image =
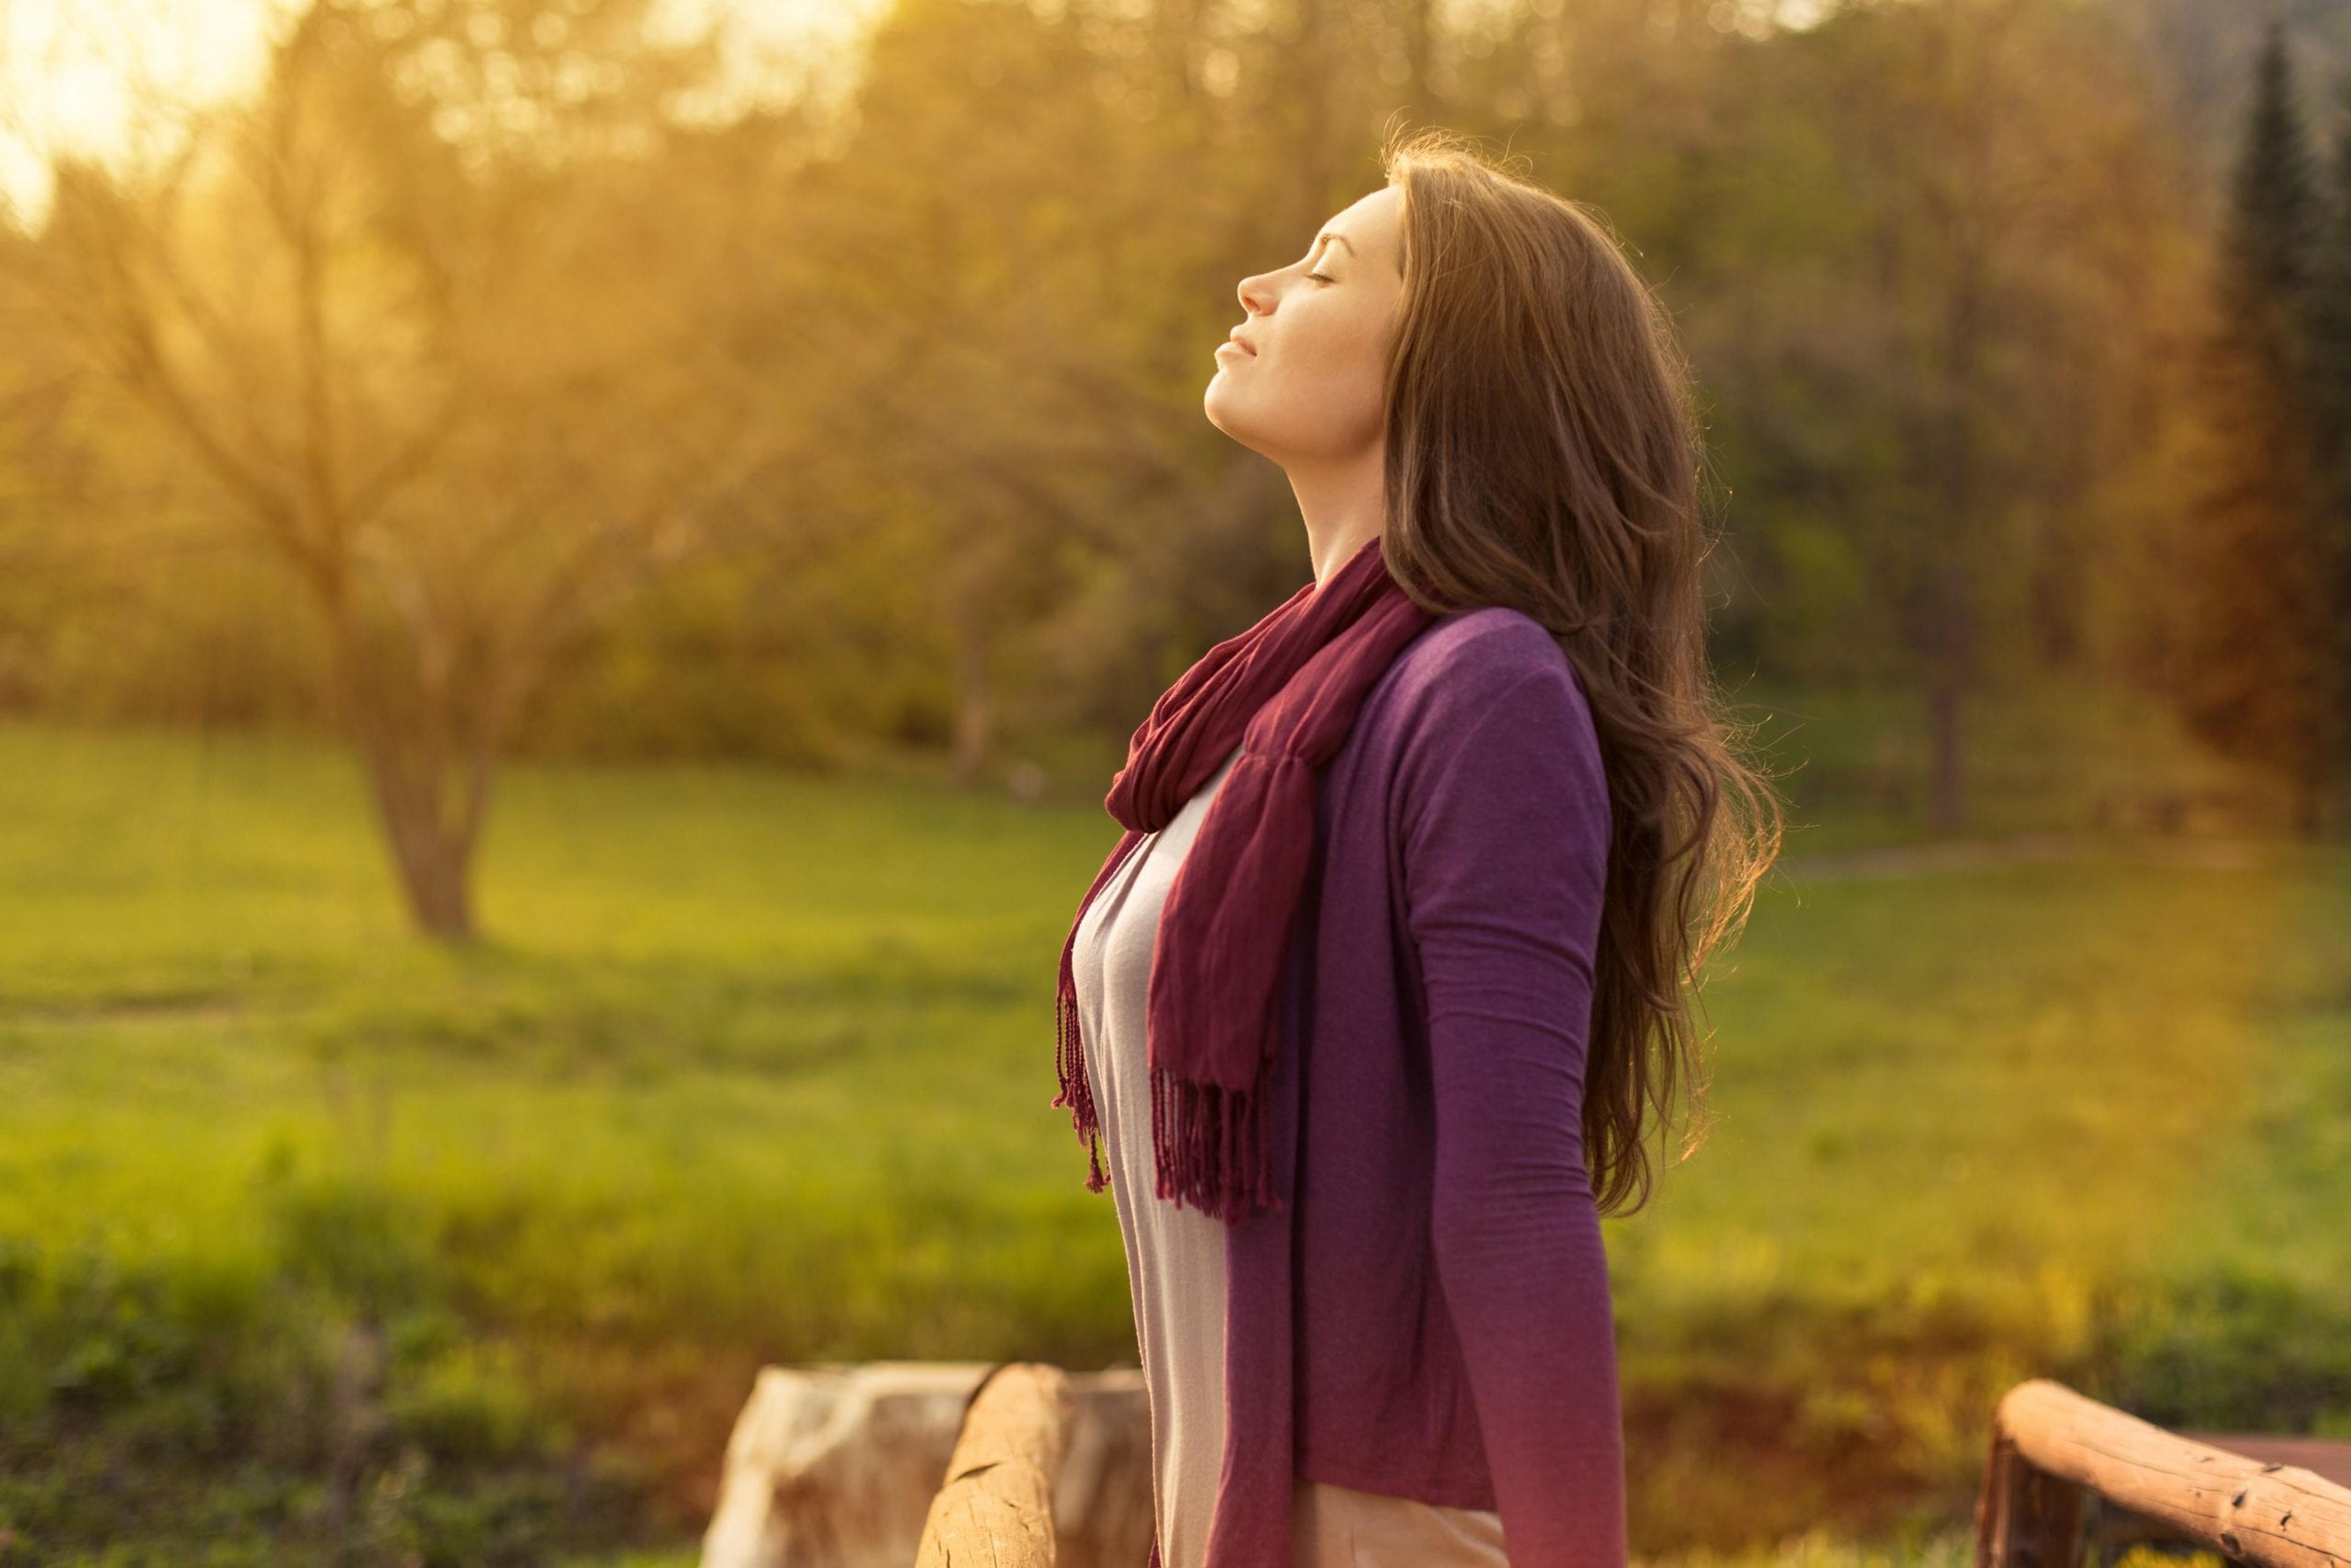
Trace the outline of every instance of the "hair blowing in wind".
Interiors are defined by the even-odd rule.
[[[1706,656],[1703,565],[1714,541],[1700,510],[1702,449],[1689,368],[1664,308],[1593,211],[1521,179],[1453,134],[1432,130],[1391,141],[1383,168],[1404,193],[1403,304],[1387,370],[1384,551],[1390,571],[1414,601],[1437,612],[1496,603],[1523,611],[1552,634],[1581,675],[1606,764],[1613,825],[1584,1074],[1584,1154],[1602,1213],[1630,1212],[1646,1203],[1655,1180],[1646,1138],[1674,1122],[1678,1090],[1696,1113],[1708,1082],[1693,1009],[1706,958],[1742,927],[1757,884],[1779,852],[1784,811],[1773,784],[1747,749],[1752,727],[1732,725]],[[1684,1155],[1703,1137],[1704,1118],[1692,1114]]]

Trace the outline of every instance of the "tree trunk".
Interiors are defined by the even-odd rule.
[[[957,696],[954,732],[953,768],[956,781],[967,786],[978,781],[988,761],[993,742],[994,707],[987,668],[988,656],[986,619],[968,593],[956,610],[956,666]]]
[[[1929,694],[1930,778],[1930,825],[1937,833],[1955,833],[1962,823],[1964,810],[1961,733],[1961,693],[1957,682],[1947,677],[1936,680]]]
[[[461,792],[453,805],[447,785],[447,752],[437,713],[406,727],[382,688],[361,637],[346,622],[335,631],[337,694],[370,782],[404,900],[415,926],[428,936],[452,942],[468,942],[475,936],[470,882],[472,856],[487,797],[491,764],[489,737],[479,735],[469,748]]]
[[[1983,502],[1977,423],[1984,331],[1984,266],[1972,243],[1957,246],[1955,283],[1945,324],[1949,409],[1945,431],[1944,493],[1947,514],[1929,545],[1928,619],[1929,704],[1930,826],[1938,835],[1957,832],[1962,825],[1965,810],[1960,706],[1974,673],[1974,561]]]
[[[453,942],[470,942],[476,935],[470,891],[470,846],[457,841],[434,812],[419,809],[410,791],[389,787],[382,769],[374,769],[379,811],[394,852],[394,862],[410,915],[419,929],[434,937]]]

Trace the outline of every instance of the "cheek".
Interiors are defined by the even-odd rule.
[[[1313,308],[1295,309],[1276,331],[1267,332],[1263,356],[1221,367],[1206,390],[1207,414],[1221,429],[1278,460],[1290,457],[1343,458],[1361,452],[1381,431],[1384,392],[1385,321],[1363,309],[1339,309],[1335,301],[1318,301]]]
[[[1294,339],[1285,341],[1278,370],[1287,372],[1283,392],[1312,406],[1305,412],[1334,434],[1355,432],[1377,423],[1383,402],[1385,345],[1377,321],[1364,311],[1332,311],[1311,320],[1300,320]]]

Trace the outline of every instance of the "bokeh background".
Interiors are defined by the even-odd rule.
[[[1060,940],[1115,828],[1099,803],[1130,731],[1167,681],[1311,575],[1282,476],[1206,425],[1197,403],[1244,276],[1300,256],[1322,218],[1375,186],[1382,134],[1431,122],[1479,136],[1606,218],[1668,304],[1696,364],[1708,444],[1711,638],[1726,698],[1792,803],[1787,852],[1707,984],[1712,1124],[1639,1214],[1610,1220],[1635,1548],[1646,1559],[1956,1560],[1996,1394],[2043,1374],[2168,1425],[2351,1436],[2351,12],[2330,0],[0,0],[0,1563],[686,1564],[734,1413],[766,1361],[1021,1355],[1091,1369],[1134,1357],[1120,1239],[1053,1093],[1050,996]]]

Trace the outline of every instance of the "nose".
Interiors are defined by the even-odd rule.
[[[1237,290],[1240,305],[1251,317],[1263,314],[1271,307],[1272,292],[1266,286],[1266,275],[1254,275],[1241,280]]]

